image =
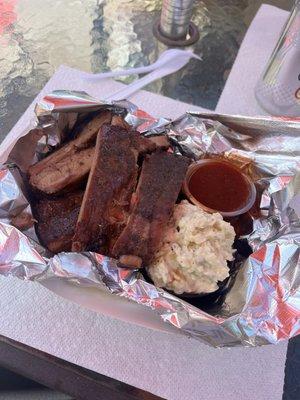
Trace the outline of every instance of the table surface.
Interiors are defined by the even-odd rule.
[[[41,8],[41,0],[7,0],[0,2],[0,130],[0,139],[4,137],[59,66],[63,64],[82,70],[95,72],[144,65],[154,61],[166,47],[152,36],[152,27],[160,13],[162,0],[43,0]],[[193,47],[195,53],[202,55],[203,62],[192,61],[183,69],[176,74],[155,82],[148,86],[147,90],[214,110],[247,28],[262,2],[261,0],[207,0],[203,1],[195,0],[193,20],[200,30],[200,39]],[[292,0],[266,1],[285,9],[291,8]],[[136,77],[127,77],[122,80],[127,83]]]
[[[86,71],[98,72],[106,70],[143,65],[153,61],[166,47],[152,37],[152,25],[159,15],[161,1],[153,0],[109,0],[105,1],[93,0],[71,0],[43,1],[43,7],[39,6],[39,0],[8,0],[0,3],[0,47],[1,51],[0,64],[0,140],[2,140],[60,64],[65,64]],[[184,69],[173,75],[150,85],[147,89],[185,102],[208,108],[214,109],[225,83],[246,30],[261,3],[256,0],[196,1],[193,19],[200,31],[200,40],[193,48],[196,54],[202,54],[203,60],[201,64],[192,61]],[[290,372],[296,369],[292,359],[299,358],[297,338],[289,343],[287,366],[287,378],[285,384],[285,399],[300,398],[297,388],[299,381],[297,374]],[[272,1],[268,3],[287,9],[291,6],[292,1]],[[137,398],[148,398],[146,392],[136,393]],[[22,350],[22,345],[11,342],[8,344]],[[24,346],[23,351],[25,364],[28,351]],[[120,391],[132,390],[119,385]],[[127,83],[136,77],[132,77],[122,80]],[[22,374],[22,367],[17,371]],[[74,367],[68,363],[68,368]]]

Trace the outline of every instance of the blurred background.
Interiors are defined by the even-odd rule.
[[[64,64],[86,71],[95,72],[144,65],[154,61],[160,52],[166,49],[165,45],[159,42],[153,37],[152,28],[160,13],[163,0],[0,0],[0,138],[3,138],[54,72],[59,65]],[[214,109],[221,93],[247,28],[262,3],[260,0],[195,0],[192,19],[199,29],[200,39],[193,47],[195,53],[202,54],[203,62],[191,61],[186,68],[171,76],[150,85],[147,89],[193,104]],[[265,2],[286,9],[291,9],[293,0],[276,0]],[[123,80],[130,83],[135,77],[131,77]]]

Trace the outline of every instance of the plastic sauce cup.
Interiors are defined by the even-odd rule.
[[[211,213],[218,212],[225,218],[235,217],[245,213],[253,206],[256,198],[256,189],[254,184],[248,176],[241,172],[239,168],[227,161],[212,159],[204,159],[190,165],[187,172],[183,186],[183,190],[190,202],[198,206],[207,212]]]

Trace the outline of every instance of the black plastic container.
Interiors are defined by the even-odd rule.
[[[169,290],[165,289],[164,290],[177,297],[196,307],[205,311],[212,312],[220,307],[224,303],[227,294],[233,286],[237,273],[241,265],[242,261],[246,259],[250,255],[252,251],[246,239],[240,239],[235,241],[234,246],[233,246],[236,251],[235,257],[233,261],[228,263],[229,271],[229,276],[223,281],[218,283],[218,288],[215,292],[201,294],[185,293],[179,295]],[[147,273],[147,272],[144,268],[141,272],[145,280],[153,285],[153,282]]]

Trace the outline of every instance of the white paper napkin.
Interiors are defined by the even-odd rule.
[[[1,277],[0,282],[0,333],[14,339],[102,374],[107,375],[171,400],[225,400],[250,400],[281,399],[283,384],[286,344],[258,348],[212,349],[184,336],[141,327],[100,314],[62,298],[38,284]],[[257,114],[253,98],[253,89],[259,73],[271,52],[287,14],[273,7],[264,6],[260,10],[249,30],[244,41],[219,103],[218,110],[231,113]],[[83,82],[79,71],[62,66],[48,83],[38,98],[54,89],[70,89],[85,90],[95,97],[101,98],[123,87],[121,83],[105,80],[98,84]],[[199,108],[154,94],[141,91],[132,97],[132,101],[153,115],[162,115],[172,118],[177,117],[187,110]],[[13,129],[6,141],[7,145],[13,136],[21,133],[33,114],[33,103]],[[97,300],[94,305],[97,309]],[[97,294],[99,301],[101,296]]]

